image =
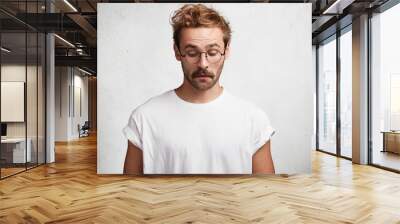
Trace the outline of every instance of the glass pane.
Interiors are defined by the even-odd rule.
[[[28,55],[27,68],[27,97],[26,101],[27,105],[27,137],[28,151],[30,148],[30,159],[27,164],[28,168],[33,167],[37,165],[37,156],[38,158],[37,149],[37,114],[37,92],[37,77],[38,69],[37,65],[38,61],[38,51],[37,47],[38,43],[37,32],[30,32],[26,34],[28,39],[27,42],[28,43],[27,50]]]
[[[38,39],[39,37],[38,44],[38,79],[37,77],[38,85],[38,144],[37,142],[38,148],[38,163],[41,164],[45,163],[45,56],[46,58],[45,49],[45,35],[39,32]]]
[[[340,108],[341,112],[340,116],[341,124],[341,155],[351,158],[352,156],[352,35],[351,30],[340,37],[340,65],[341,70],[340,87]]]
[[[319,149],[327,152],[336,153],[336,41],[335,39],[323,45],[320,45],[318,49],[318,69],[319,67],[318,76],[318,105],[319,113],[318,117],[319,128],[318,133],[319,137],[318,141],[319,145]]]
[[[398,32],[398,24],[400,24],[400,5],[397,5],[392,8],[380,14],[373,15],[372,21],[372,66],[372,136],[372,163],[393,169],[400,170],[400,90],[400,64],[398,60],[400,49],[400,32]]]
[[[25,170],[26,162],[30,160],[30,150],[26,151],[26,143],[25,102],[26,80],[26,34],[21,32],[22,33],[1,33],[1,46],[3,50],[1,50],[1,104],[0,108],[1,112],[2,133],[1,146],[1,169],[2,178],[24,170]]]
[[[313,130],[312,144],[313,150],[317,149],[316,144],[316,134],[317,125],[316,120],[317,122],[316,105],[317,105],[316,98],[317,93],[315,88],[313,91]],[[313,76],[315,80],[317,73],[316,69],[317,67],[317,59],[316,54],[317,56],[316,50],[316,46],[314,45],[312,46],[312,50],[313,72]],[[91,97],[90,99],[92,99]],[[89,96],[90,98],[90,95]]]

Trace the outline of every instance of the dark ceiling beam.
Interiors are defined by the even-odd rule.
[[[97,31],[96,30],[83,16],[78,13],[79,14],[73,13],[69,14],[67,14],[67,16],[83,29],[90,37],[95,39],[97,35]]]
[[[69,4],[67,4],[62,0],[52,0],[52,3],[56,9],[57,8],[60,11],[64,13],[72,13],[77,12],[68,5],[72,5],[77,11],[77,8],[73,1],[69,0],[68,1]]]
[[[332,36],[336,34],[337,30],[341,30],[346,27],[350,25],[352,23],[353,15],[349,14],[338,20],[336,18],[332,24],[331,22],[329,27],[325,28],[319,33],[315,35],[313,35],[313,39],[312,42],[314,45],[318,44]]]
[[[83,29],[78,25],[65,14],[59,13],[20,13],[15,16],[21,21],[28,24],[38,30],[44,32],[54,32],[75,31],[80,31]]]
[[[86,72],[91,73],[89,74],[96,75],[97,74],[96,70],[92,70],[94,69],[88,67],[80,66],[79,68],[85,71]]]
[[[87,3],[93,10],[95,13],[97,11],[95,6],[88,0],[86,0]]]
[[[314,33],[318,31],[323,29],[325,25],[326,28],[326,24],[335,17],[333,16],[319,16],[316,21],[312,23],[312,32]]]
[[[95,57],[87,56],[55,56],[55,65],[58,66],[79,66],[91,68],[91,70],[96,70],[97,62],[97,61]]]
[[[73,21],[80,27],[81,27],[83,31],[87,34],[89,38],[87,38],[90,43],[91,46],[96,46],[97,42],[95,41],[97,37],[97,32],[95,27],[83,16],[81,6],[85,4],[81,4],[85,1],[72,1],[70,0],[69,3],[71,5],[76,9],[78,10],[78,12],[72,13],[67,13],[67,16]],[[86,4],[96,13],[96,9],[90,1],[86,0]],[[62,3],[57,3],[60,4]]]
[[[12,13],[0,7],[0,13],[4,14],[6,17],[6,19],[10,19],[17,23],[21,24],[22,25],[27,27],[25,28],[31,28],[29,29],[35,30],[35,27],[33,27],[22,18],[21,18],[17,15],[19,14],[15,15]],[[2,18],[0,21],[1,22]]]
[[[78,49],[66,47],[61,47],[57,46],[55,49],[56,53],[56,55],[64,56],[71,55],[70,53],[72,52],[77,54],[77,56],[90,56],[94,58],[98,57],[97,56],[97,50],[96,48],[84,47],[80,47],[79,50],[80,48],[85,55],[78,55],[77,50]]]
[[[19,30],[24,31],[26,28],[26,23],[32,30],[36,30],[42,32],[65,32],[69,33],[80,32],[84,31],[87,35],[89,37],[85,39],[84,43],[90,44],[88,45],[94,48],[97,44],[96,39],[97,33],[95,28],[82,16],[73,12],[71,17],[69,14],[57,13],[45,13],[41,14],[33,13],[20,13],[15,16],[11,17],[10,16],[0,20],[2,27],[3,32],[10,31],[10,32]]]
[[[335,23],[339,18],[340,17],[345,15],[344,11],[348,7],[353,3],[356,1],[354,0],[335,0],[337,1],[333,1],[328,5],[324,6],[323,8],[318,10],[320,14],[319,16],[315,16],[313,17],[317,19],[312,23],[312,30],[313,36],[315,36],[323,31],[332,25],[332,23]],[[318,2],[319,4],[320,6],[320,2]]]
[[[345,9],[354,2],[356,1],[354,0],[338,0],[334,1],[323,10],[323,13],[326,14],[342,14]]]

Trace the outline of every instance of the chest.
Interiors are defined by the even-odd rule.
[[[148,145],[156,152],[168,155],[179,154],[183,155],[200,156],[207,154],[218,156],[234,153],[242,153],[246,151],[249,143],[249,123],[243,114],[232,111],[229,113],[218,113],[201,111],[185,114],[170,114],[165,118],[159,117],[152,120],[144,133],[148,137],[148,141],[152,142]]]

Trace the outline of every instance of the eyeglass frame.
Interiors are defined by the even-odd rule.
[[[225,56],[226,49],[226,45],[222,54],[219,50],[217,50],[218,52],[221,56],[221,57],[217,62],[211,63],[208,59],[208,52],[206,51],[199,51],[200,55],[195,63],[198,63],[200,61],[201,57],[201,56],[204,52],[206,56],[206,59],[209,63],[214,64],[215,64],[221,61],[222,56]],[[187,54],[183,55],[180,50],[180,47],[179,49],[177,45],[177,48],[179,52],[180,56],[185,57],[187,56]]]

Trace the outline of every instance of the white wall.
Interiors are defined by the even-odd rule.
[[[82,74],[84,74],[77,70],[75,70],[74,81],[73,86],[74,84],[74,91],[75,96],[73,97],[75,101],[73,111],[74,109],[75,113],[73,113],[72,121],[71,119],[72,125],[71,134],[74,138],[78,138],[79,136],[78,130],[77,128],[78,124],[83,125],[85,121],[88,121],[88,77],[86,76],[82,76]],[[79,100],[78,93],[79,95],[78,90],[80,90],[80,98]],[[79,110],[79,106],[82,111],[81,112],[80,114]],[[81,101],[80,103],[77,101]]]
[[[67,122],[69,114],[68,109],[69,111],[69,104],[68,102],[69,98],[68,94],[69,82],[68,67],[55,67],[55,141],[68,141],[68,122]]]
[[[78,127],[77,129],[78,124],[83,125],[84,122],[88,120],[88,77],[82,75],[84,74],[75,68],[69,67],[56,67],[55,88],[55,141],[67,141],[79,138]],[[80,114],[76,105],[79,98],[75,97],[78,94],[77,89],[81,89],[81,97],[82,113]]]
[[[307,173],[311,171],[311,158],[313,123],[313,93],[315,86],[312,68],[311,23],[311,4],[228,4],[211,4],[229,20],[233,31],[230,57],[226,62],[221,78],[222,85],[232,93],[257,104],[267,113],[276,132],[272,141],[272,153],[277,173]],[[121,173],[126,152],[127,142],[122,133],[122,129],[127,122],[131,111],[150,97],[179,86],[182,80],[181,66],[175,59],[173,54],[172,29],[169,23],[170,15],[183,4],[99,4],[98,6],[98,158],[98,173]]]

